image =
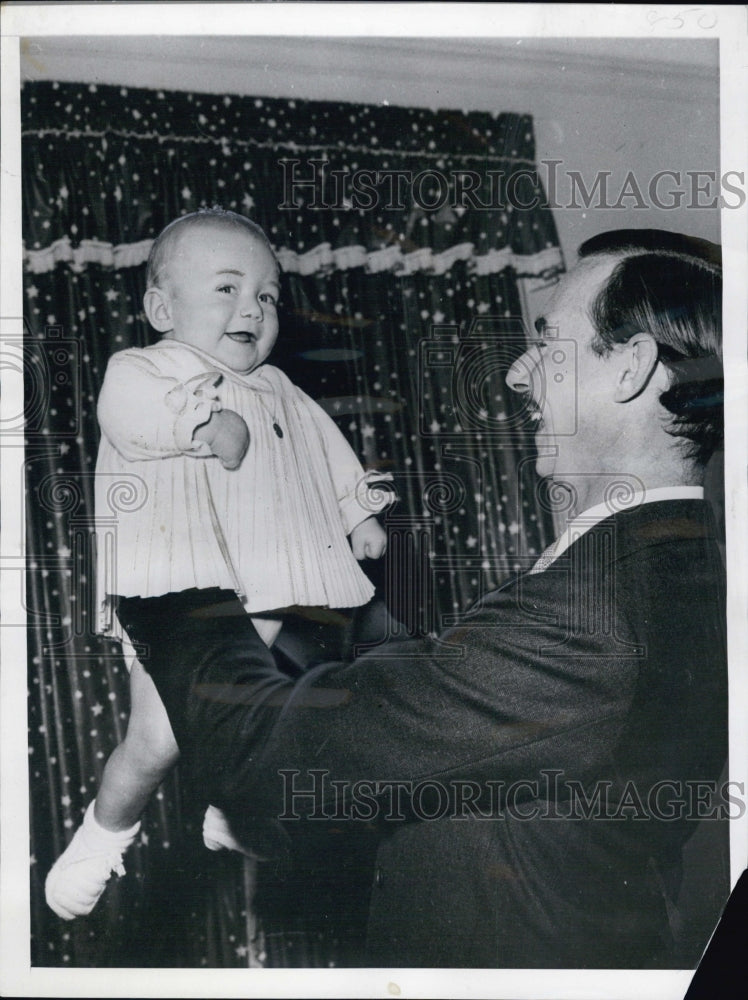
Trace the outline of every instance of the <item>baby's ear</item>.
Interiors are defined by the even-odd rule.
[[[150,324],[158,333],[166,333],[172,330],[173,326],[171,318],[170,303],[168,295],[164,290],[155,286],[151,286],[145,291],[143,302],[145,313]]]

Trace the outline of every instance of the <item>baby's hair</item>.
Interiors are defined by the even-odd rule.
[[[146,272],[146,287],[159,287],[168,261],[181,234],[189,229],[204,225],[222,224],[244,229],[267,246],[274,257],[273,249],[267,236],[261,227],[244,216],[218,206],[202,208],[195,212],[181,216],[169,223],[155,239],[150,251]]]

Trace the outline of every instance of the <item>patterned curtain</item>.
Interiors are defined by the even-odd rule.
[[[153,340],[141,308],[146,257],[154,236],[173,217],[215,203],[251,216],[265,229],[276,249],[282,269],[281,338],[271,360],[327,409],[367,466],[392,471],[400,500],[388,514],[389,553],[384,565],[370,568],[406,635],[440,629],[455,613],[537,555],[553,536],[552,519],[537,490],[522,409],[502,382],[508,366],[523,348],[521,278],[552,280],[563,268],[555,227],[534,169],[534,141],[530,117],[164,92],[82,84],[33,83],[23,91],[26,426],[32,949],[33,965],[235,967],[251,964],[324,966],[357,963],[356,938],[365,910],[367,849],[358,845],[324,863],[325,846],[306,839],[292,874],[278,872],[275,899],[259,935],[250,903],[253,871],[235,856],[213,856],[200,843],[201,815],[175,772],[147,809],[139,842],[126,857],[127,877],[111,885],[92,916],[65,925],[44,904],[43,881],[96,791],[104,762],[125,731],[128,711],[127,676],[119,647],[93,634],[93,477],[98,439],[95,404],[108,358],[114,351]],[[133,500],[122,487],[110,495],[111,521]],[[310,907],[304,879],[316,877],[316,904]]]

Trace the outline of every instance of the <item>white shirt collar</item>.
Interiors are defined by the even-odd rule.
[[[704,489],[700,486],[668,486],[636,492],[627,499],[605,502],[592,506],[571,520],[563,532],[555,541],[544,562],[544,568],[561,556],[571,545],[597,524],[620,511],[637,507],[646,503],[669,500],[704,499]]]

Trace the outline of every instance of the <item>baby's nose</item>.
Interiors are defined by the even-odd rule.
[[[240,309],[241,315],[250,318],[262,318],[262,307],[260,302],[254,297],[246,297],[240,304]]]

